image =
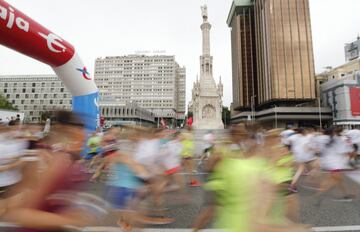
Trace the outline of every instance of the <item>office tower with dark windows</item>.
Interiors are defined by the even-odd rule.
[[[257,107],[263,108],[274,103],[289,105],[289,106],[315,99],[314,63],[311,26],[309,7],[309,0],[234,0],[230,12],[227,22],[231,30],[233,66],[233,81],[234,89],[233,94],[234,102],[233,106],[237,110],[248,107],[252,99]]]
[[[256,100],[254,96],[258,94],[257,83],[256,42],[255,37],[255,22],[254,7],[252,1],[248,0],[249,1],[234,1],[227,23],[232,28],[231,33],[232,64],[233,90],[233,106],[238,109],[244,110],[251,107],[252,101]]]

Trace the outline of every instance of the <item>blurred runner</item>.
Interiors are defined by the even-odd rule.
[[[308,130],[303,128],[299,128],[296,133],[287,138],[289,144],[291,148],[292,153],[297,164],[297,170],[293,178],[289,187],[289,191],[298,192],[296,185],[300,177],[304,172],[305,170],[309,170],[313,169],[312,165],[316,158],[316,151],[313,150],[311,146],[311,142],[314,137]]]
[[[86,178],[79,162],[80,154],[85,138],[82,121],[79,116],[73,113],[65,111],[61,111],[56,113],[56,122],[51,133],[47,138],[45,142],[55,149],[49,153],[51,158],[47,161],[47,168],[43,171],[41,176],[33,182],[32,178],[36,176],[37,170],[34,170],[34,176],[26,176],[28,182],[27,189],[23,188],[18,190],[23,192],[22,196],[9,204],[5,204],[7,207],[2,217],[3,220],[20,225],[21,229],[14,228],[14,231],[66,231],[62,228],[67,225],[78,226],[85,226],[95,222],[99,216],[107,212],[100,207],[96,206],[92,201],[86,201],[83,196],[81,201],[78,200],[77,195],[81,189]]]
[[[251,128],[249,132],[242,127],[232,129],[232,137],[236,136],[246,149],[239,153],[229,153],[218,156],[214,155],[209,163],[213,165],[213,172],[209,178],[209,182],[205,184],[205,188],[210,191],[207,211],[202,215],[205,220],[212,216],[211,210],[216,208],[216,220],[219,228],[224,228],[232,232],[250,231],[308,231],[305,227],[282,220],[278,218],[274,218],[273,212],[277,197],[274,183],[274,179],[270,171],[274,171],[271,165],[269,154],[262,152],[257,145],[254,133]],[[195,231],[198,231],[201,220],[194,224]]]
[[[193,175],[194,168],[194,164],[193,157],[195,150],[195,145],[194,143],[192,134],[189,132],[183,132],[181,136],[182,150],[181,154],[182,158],[182,165],[185,171],[188,173],[190,181],[189,185],[193,187],[197,187],[201,185],[199,181],[194,178],[194,173]]]
[[[345,137],[341,135],[342,129],[340,128],[329,128],[325,130],[325,131],[323,136],[319,136],[318,139],[320,151],[320,163],[322,170],[327,171],[325,179],[320,183],[320,187],[316,194],[318,198],[316,205],[321,205],[321,200],[320,196],[332,189],[336,187],[339,187],[343,195],[335,200],[346,201],[351,201],[353,197],[350,195],[343,182],[343,172],[347,170],[351,170],[352,168],[349,164],[349,153],[353,152],[353,149],[351,145],[346,139]]]
[[[25,154],[25,150],[29,146],[26,140],[16,138],[20,135],[15,123],[9,127],[0,127],[0,152],[1,150],[0,159],[0,198],[7,198],[13,196],[16,192],[12,191],[17,184],[21,182],[22,178],[22,173],[21,169],[23,165],[23,162],[20,158]]]

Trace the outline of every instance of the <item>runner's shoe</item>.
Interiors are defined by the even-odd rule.
[[[288,188],[288,190],[294,193],[297,193],[298,191],[297,187],[294,185],[290,185]]]
[[[193,187],[200,187],[201,185],[201,183],[199,181],[195,180],[194,180],[190,182],[190,186]]]

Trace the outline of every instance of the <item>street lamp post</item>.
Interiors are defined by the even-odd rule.
[[[275,104],[274,106],[275,120],[275,128],[278,128],[278,124],[277,115],[277,109]]]
[[[251,96],[251,121],[254,122],[255,120],[255,99],[256,95],[252,95],[254,96]]]

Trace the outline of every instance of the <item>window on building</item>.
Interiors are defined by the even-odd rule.
[[[8,87],[8,83],[5,83],[4,87]]]
[[[32,100],[31,99],[30,104],[34,104],[34,100]]]
[[[35,87],[36,85],[36,83],[32,83],[32,87]]]
[[[60,92],[64,92],[64,88],[62,88],[61,87]]]
[[[33,96],[37,99],[38,98],[38,94],[36,94]]]
[[[29,98],[29,94],[25,94],[25,98]]]
[[[53,104],[53,100],[50,100],[50,104]]]
[[[17,100],[20,96],[19,94],[16,94],[16,95]]]
[[[35,89],[33,87],[32,92],[33,93],[35,93]]]
[[[22,93],[25,93],[26,91],[26,89],[22,89]]]

